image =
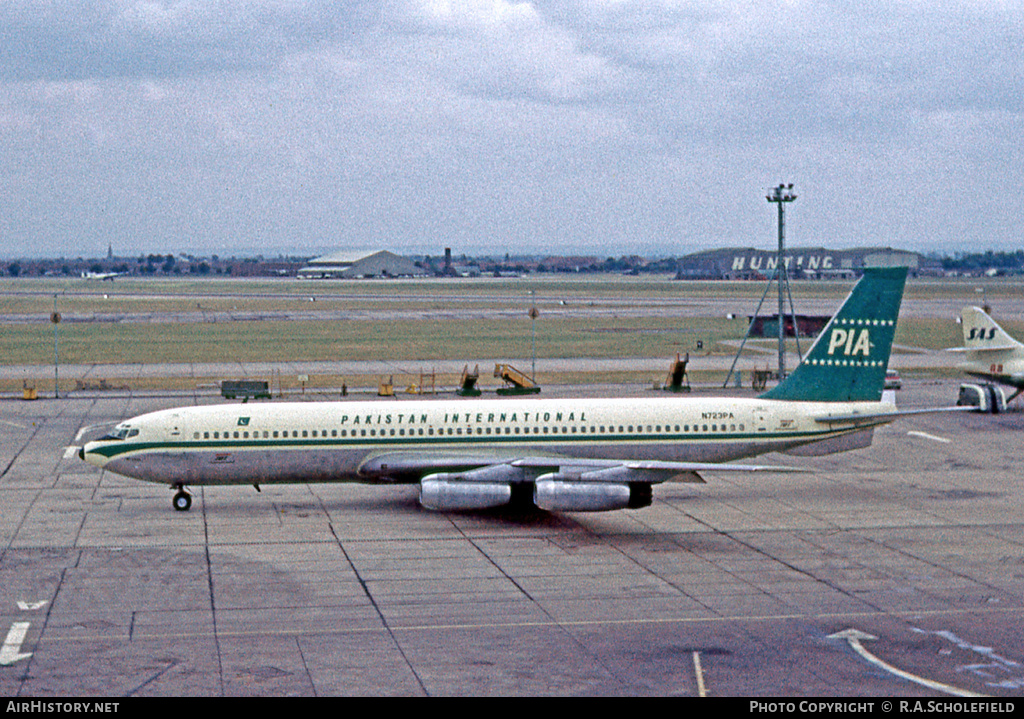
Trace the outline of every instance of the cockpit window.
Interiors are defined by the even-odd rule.
[[[139,430],[135,428],[123,427],[116,427],[100,439],[105,440],[123,440],[127,438],[134,437],[139,434]]]

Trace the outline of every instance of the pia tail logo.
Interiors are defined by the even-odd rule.
[[[840,318],[827,328],[815,343],[812,355],[807,361],[809,365],[872,368],[884,367],[888,358],[889,347],[896,323],[895,319]],[[879,357],[872,358],[872,352],[877,350]],[[827,337],[828,343],[826,348],[825,341]]]
[[[968,341],[977,340],[989,340],[993,339],[996,331],[997,330],[993,327],[988,328],[983,327],[979,328],[971,328],[968,339]]]
[[[867,328],[858,329],[854,328],[847,329],[839,328],[832,328],[827,353],[832,356],[839,351],[845,356],[852,356],[861,355],[865,357],[870,356],[871,343],[870,332]]]

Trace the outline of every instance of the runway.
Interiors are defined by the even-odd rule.
[[[763,462],[810,467],[811,473],[736,477],[709,473],[706,485],[658,485],[650,508],[597,514],[433,513],[418,507],[416,487],[335,485],[196,488],[191,512],[173,512],[169,489],[108,474],[79,461],[73,450],[81,438],[125,417],[194,400],[192,396],[76,395],[66,400],[0,401],[0,634],[6,637],[0,657],[0,693],[8,697],[87,696],[571,695],[1017,697],[1024,686],[1024,466],[1019,449],[1024,413],[917,415],[876,431],[873,447],[820,458],[768,455]],[[898,401],[909,408],[955,402],[958,381],[906,380]]]

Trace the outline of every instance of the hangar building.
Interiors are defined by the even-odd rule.
[[[928,259],[918,253],[887,248],[858,248],[839,250],[817,247],[813,248],[787,248],[785,261],[789,276],[795,278],[819,279],[830,278],[850,278],[858,276],[865,266],[908,266],[912,276],[927,268]],[[751,248],[726,248],[696,253],[679,258],[679,278],[734,279],[763,279],[773,275],[777,265],[777,251]]]
[[[313,259],[298,271],[298,277],[309,279],[346,278],[400,277],[426,276],[430,274],[408,259],[385,250],[375,251],[342,251]]]

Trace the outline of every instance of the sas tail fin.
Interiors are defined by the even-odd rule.
[[[766,399],[832,402],[859,401],[880,401],[907,274],[906,267],[866,268],[864,274],[793,373],[773,388],[760,396]]]
[[[962,308],[961,317],[964,342],[964,349],[970,352],[979,351],[1024,350],[1024,346],[1003,330],[985,311],[978,307],[970,306]]]

